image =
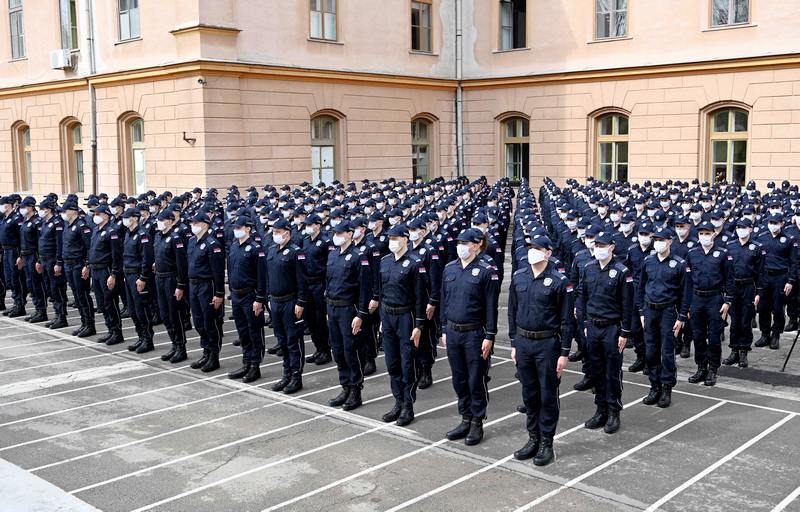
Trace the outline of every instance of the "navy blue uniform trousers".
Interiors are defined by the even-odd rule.
[[[305,351],[303,334],[304,328],[304,322],[302,318],[298,320],[294,314],[295,300],[280,302],[270,300],[273,330],[283,353],[283,371],[285,376],[302,372],[305,360]]]
[[[560,338],[555,337],[538,340],[532,340],[518,335],[515,341],[517,372],[522,388],[523,402],[526,408],[526,426],[530,435],[541,434],[542,437],[552,439],[555,434],[560,411],[559,390],[560,380],[557,375],[557,362],[561,352]],[[450,343],[448,334],[448,349]]]
[[[485,419],[489,399],[488,386],[488,380],[489,360],[483,359],[481,352],[481,348],[484,337],[483,329],[464,332],[457,332],[445,326],[447,354],[451,369],[453,386],[458,398],[458,408],[459,414],[476,419]]]
[[[383,335],[383,347],[387,369],[390,379],[391,390],[395,400],[411,405],[415,401],[418,381],[418,363],[416,355],[417,350],[410,338],[414,327],[413,312],[398,314],[387,313],[381,308],[380,318],[382,323]],[[420,339],[420,346],[424,341]]]
[[[329,336],[333,357],[337,364],[340,384],[344,386],[356,386],[360,388],[363,384],[363,376],[361,355],[363,354],[363,338],[359,335],[355,337],[352,333],[351,323],[356,314],[356,306],[333,307],[329,303],[327,307]]]

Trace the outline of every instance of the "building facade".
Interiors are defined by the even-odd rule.
[[[618,179],[751,180],[800,179],[800,34],[793,26],[800,7],[796,0],[291,0],[108,0],[1,0],[0,26],[0,192],[138,192],[142,190],[318,181],[449,176],[528,177],[536,184],[544,177]]]

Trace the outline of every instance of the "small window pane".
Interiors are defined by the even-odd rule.
[[[335,14],[325,13],[324,16],[324,38],[328,40],[336,40],[336,21]]]
[[[143,143],[144,141],[143,126],[143,122],[140,120],[135,120],[132,125],[132,138],[134,143]]]
[[[627,135],[629,128],[629,122],[627,116],[618,116],[618,128],[617,135]]]
[[[599,159],[601,164],[612,164],[613,147],[613,143],[607,142],[605,143],[600,143],[600,150]]]
[[[507,131],[507,138],[515,138],[517,133],[516,129],[517,125],[515,120],[510,120],[506,123]]]
[[[615,37],[624,37],[627,33],[627,12],[624,11],[620,12],[615,12],[615,29],[614,33]]]
[[[620,181],[628,181],[628,165],[626,164],[619,164],[617,170],[617,175],[616,179]]]
[[[26,148],[30,148],[31,144],[31,142],[30,129],[26,128],[23,132],[23,146]]]
[[[527,120],[523,119],[521,121],[520,119],[521,129],[521,133],[522,137],[528,137],[529,135],[529,124]]]
[[[628,162],[628,142],[620,142],[616,143],[617,151],[617,163],[624,164]]]
[[[733,165],[733,172],[732,181],[737,184],[744,185],[746,180],[746,165]]]
[[[81,125],[77,125],[73,128],[72,132],[73,138],[73,144],[76,145],[80,145],[82,142],[82,136]]]
[[[713,131],[719,133],[724,133],[729,131],[728,127],[729,123],[729,111],[723,111],[715,114],[714,116]]]
[[[741,140],[743,141],[733,141],[733,163],[746,163],[747,145],[747,141]]]
[[[727,163],[728,147],[728,141],[713,141],[713,162],[718,163]]]
[[[738,112],[738,111],[734,113],[734,132],[746,132],[747,130],[748,115],[744,112]]]
[[[336,13],[336,0],[325,0],[325,12],[332,13]]]
[[[319,39],[322,38],[322,13],[319,11],[312,11],[310,17],[310,37]]]
[[[599,179],[602,181],[612,181],[612,164],[600,164],[600,174]]]
[[[747,23],[749,20],[749,0],[734,0],[735,6],[734,23]]]
[[[727,25],[729,22],[729,0],[713,0],[712,9],[712,26]]]
[[[713,167],[713,178],[714,182],[719,182],[727,179],[727,165],[723,164],[715,164]]]
[[[80,192],[84,192],[84,172],[83,151],[78,150],[74,152],[75,158],[76,181],[77,191]]]
[[[599,129],[600,135],[612,135],[613,119],[613,115],[607,115],[600,118],[599,125]]]

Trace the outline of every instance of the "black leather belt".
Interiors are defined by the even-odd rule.
[[[529,331],[518,327],[517,332],[522,336],[528,339],[535,340],[539,340],[553,338],[558,332],[554,330],[540,331]]]
[[[734,282],[737,284],[754,284],[754,280],[753,278],[749,278],[747,279],[734,279]]]
[[[334,307],[350,307],[354,306],[354,304],[348,301],[339,300],[335,300],[327,298],[325,298],[326,303],[331,306]]]
[[[252,287],[246,287],[248,288],[236,289],[232,289],[231,287],[231,292],[239,296],[242,296],[247,295],[255,291],[256,290]]]
[[[15,245],[2,245],[2,249],[5,250],[12,250],[17,249],[17,246]]]
[[[297,295],[293,293],[285,295],[279,296],[270,295],[270,299],[276,302],[277,303],[282,303],[291,301],[295,299]]]
[[[308,277],[306,281],[310,284],[317,284],[325,281],[325,276],[320,276],[318,277]]]
[[[124,274],[129,275],[138,274],[140,273],[140,269],[126,268],[124,269],[123,270]]]
[[[389,314],[395,315],[399,315],[406,314],[412,311],[412,307],[410,306],[397,307],[385,305],[382,305],[382,310]]]
[[[589,321],[594,325],[598,327],[605,327],[613,325],[616,325],[620,323],[620,319],[604,319],[589,317]]]
[[[80,259],[68,259],[64,261],[66,264],[73,265],[82,264],[84,260]]]
[[[787,274],[787,270],[775,270],[765,269],[766,274],[772,276],[784,275]]]
[[[213,279],[202,279],[196,278],[198,279],[190,278],[189,281],[192,284],[201,284],[210,282]]]
[[[156,277],[161,278],[165,278],[176,277],[176,272],[156,272]]]
[[[664,310],[674,306],[675,302],[673,301],[661,303],[654,303],[647,301],[645,303],[646,307],[647,307],[654,310]]]
[[[484,325],[479,323],[463,324],[459,324],[454,322],[448,321],[448,328],[454,331],[459,332],[466,332],[478,330],[483,329]]]
[[[721,290],[699,290],[695,289],[694,292],[695,295],[706,298],[716,296],[721,294]]]
[[[91,270],[95,270],[108,269],[109,265],[110,264],[98,263],[91,263],[87,265]]]
[[[23,250],[25,251],[20,251],[20,255],[22,256],[26,256],[34,254],[34,251],[32,250]]]

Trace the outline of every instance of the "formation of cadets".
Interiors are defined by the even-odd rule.
[[[1,295],[9,290],[14,304],[2,314],[54,329],[68,328],[67,308],[78,308],[80,323],[71,335],[111,345],[123,343],[122,319],[131,318],[137,337],[127,348],[139,354],[154,350],[154,326],[163,324],[172,344],[160,359],[176,364],[188,359],[187,330],[196,329],[203,354],[189,365],[205,373],[219,369],[227,301],[238,335],[233,344],[242,348],[242,366],[227,376],[248,383],[261,379],[261,364],[267,353],[283,358],[282,377],[270,389],[292,395],[302,389],[304,365],[336,363],[341,392],[327,403],[348,411],[361,407],[365,377],[376,372],[376,360],[383,351],[395,404],[381,419],[404,427],[413,421],[417,390],[431,387],[438,346],[446,349],[461,422],[445,436],[473,446],[482,440],[489,398],[488,381],[498,322],[501,282],[508,278],[508,330],[522,394],[528,440],[513,456],[544,466],[554,460],[553,441],[559,415],[559,382],[569,361],[580,361],[583,378],[573,386],[582,392],[593,388],[596,410],[584,426],[613,434],[621,427],[623,350],[634,349],[636,358],[627,371],[646,373],[652,386],[643,403],[668,408],[676,381],[676,355],[695,358],[697,369],[688,382],[715,385],[720,364],[747,367],[751,346],[778,348],[781,332],[797,330],[800,311],[795,287],[800,259],[800,192],[786,181],[762,195],[752,182],[745,186],[676,181],[636,184],[568,181],[562,188],[548,178],[536,194],[524,181],[516,192],[504,178],[491,186],[484,177],[470,182],[464,177],[451,180],[339,183],[227,190],[223,199],[215,188],[180,194],[148,192],[137,197],[92,195],[82,205],[74,194],[62,201],[53,193],[40,200],[14,194],[0,198]],[[505,276],[505,250],[509,233],[511,277]],[[728,357],[721,358],[726,325],[730,325]],[[264,327],[272,327],[277,343],[267,348]],[[94,312],[101,312],[106,328],[99,337]],[[756,324],[761,336],[752,342]],[[306,335],[314,348],[307,353]]]

